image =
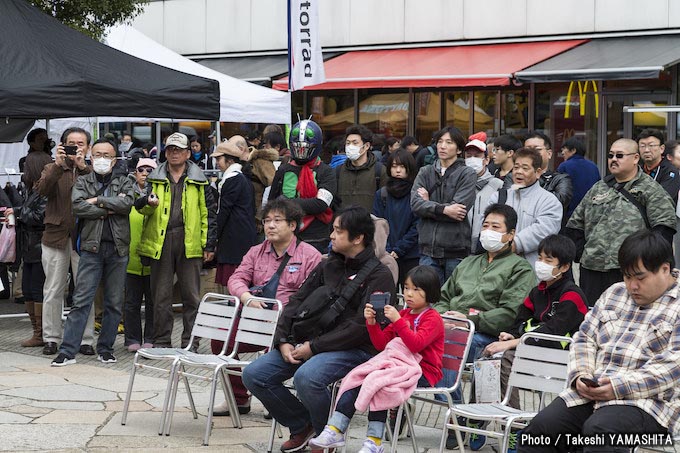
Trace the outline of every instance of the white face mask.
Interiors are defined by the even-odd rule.
[[[481,231],[480,236],[480,241],[483,248],[489,252],[496,252],[502,249],[507,243],[502,241],[502,236],[505,234],[488,229],[486,229]]]
[[[469,157],[465,159],[465,165],[471,168],[478,174],[482,171],[483,167],[483,159],[478,157]]]
[[[345,149],[345,153],[347,157],[350,161],[354,161],[358,160],[361,156],[361,150],[362,146],[358,145],[346,145]]]
[[[553,280],[558,277],[562,273],[558,273],[558,275],[553,274],[554,270],[556,267],[541,261],[535,261],[535,273],[539,281],[548,282]]]
[[[93,169],[97,174],[104,175],[109,173],[111,169],[112,160],[103,157],[93,159]]]

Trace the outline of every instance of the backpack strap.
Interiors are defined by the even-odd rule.
[[[381,189],[380,183],[383,164],[379,161],[377,159],[374,167],[375,171],[376,189],[377,190]]]
[[[345,310],[350,300],[366,279],[380,263],[377,257],[374,256],[368,260],[351,281],[343,287],[338,297],[335,301],[322,316],[319,321],[322,330],[325,330],[332,322],[336,320],[341,313]]]
[[[503,205],[506,204],[508,192],[506,188],[501,188],[497,191],[499,192],[498,203]]]
[[[622,186],[615,189],[620,193],[638,209],[646,225],[647,229],[651,229],[651,225],[647,215],[645,206],[638,200],[628,191]]]

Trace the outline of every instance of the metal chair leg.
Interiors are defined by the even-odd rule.
[[[132,390],[133,388],[137,365],[137,361],[138,355],[136,354],[132,364],[132,368],[129,381],[124,404],[122,417],[121,422],[121,426],[126,424]]]

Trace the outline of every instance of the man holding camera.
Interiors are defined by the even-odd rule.
[[[372,245],[375,227],[370,215],[364,208],[353,206],[338,212],[330,237],[332,248],[328,258],[319,264],[289,301],[281,315],[275,335],[275,348],[244,369],[242,377],[245,385],[263,404],[275,419],[290,429],[291,437],[281,447],[282,452],[295,452],[303,449],[313,435],[321,433],[326,423],[331,402],[328,385],[342,378],[353,368],[369,359],[376,351],[370,341],[363,314],[364,307],[373,293],[389,293],[394,303],[395,286],[392,274],[375,256]],[[294,380],[297,398],[282,384],[292,376]]]
[[[44,346],[43,355],[56,355],[58,343],[62,340],[62,314],[64,294],[68,280],[69,264],[72,270],[72,278],[76,281],[79,258],[72,245],[72,238],[75,227],[75,220],[72,209],[71,196],[72,187],[79,176],[89,174],[92,170],[85,162],[85,157],[89,151],[91,136],[86,130],[76,127],[68,129],[63,133],[55,155],[55,162],[45,166],[39,179],[34,186],[40,195],[47,197],[44,223],[45,229],[42,239],[42,263],[46,278],[43,290],[43,306],[42,321]],[[80,350],[81,354],[94,355],[94,311],[92,310],[87,321]]]

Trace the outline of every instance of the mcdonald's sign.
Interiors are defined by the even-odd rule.
[[[592,88],[594,93],[595,105],[595,115],[597,119],[599,116],[599,95],[596,81],[592,80],[585,81],[571,81],[567,93],[567,100],[565,108],[564,118],[567,119],[571,118],[571,106],[570,101],[572,97],[573,90],[575,85],[578,87],[579,103],[579,110],[580,116],[585,116],[586,110],[586,100],[588,85],[592,83]]]

